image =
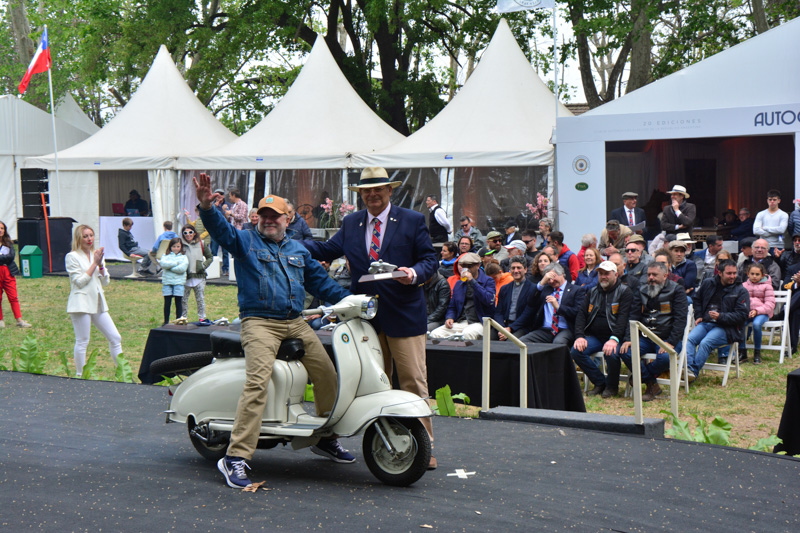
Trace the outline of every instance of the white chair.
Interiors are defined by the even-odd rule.
[[[595,362],[602,371],[607,378],[607,370],[606,361],[603,352],[599,351],[592,354],[590,356]],[[585,376],[581,370],[577,366],[577,373],[583,375],[584,375],[584,392],[588,391],[590,382]],[[628,374],[623,374],[621,370],[620,374],[620,383],[625,382],[627,383],[629,376]],[[624,363],[621,363],[621,369],[624,367]],[[626,389],[625,395],[628,394]]]
[[[137,255],[130,256],[122,252],[125,259],[130,260],[132,267],[132,273],[124,277],[134,279],[144,277],[139,274],[137,270],[138,260],[141,259],[141,256]]]
[[[769,320],[763,324],[762,329],[764,337],[762,341],[761,350],[778,350],[780,354],[778,363],[783,364],[784,360],[784,355],[788,352],[790,359],[792,356],[789,346],[790,341],[789,336],[789,312],[791,297],[791,289],[775,291],[775,314],[779,314],[781,307],[784,311],[784,315],[782,320]],[[780,343],[776,344],[775,342],[778,331],[780,331]],[[747,348],[754,349],[756,345],[748,343]],[[752,324],[748,329],[752,330]],[[770,337],[766,340],[766,334]]]
[[[722,386],[725,387],[730,373],[731,364],[735,364],[736,368],[736,377],[740,378],[739,356],[738,349],[738,342],[729,345],[730,349],[726,364],[712,363],[706,363],[703,367],[702,371],[710,371],[723,372],[723,377]],[[724,346],[717,349],[717,353],[724,348]]]

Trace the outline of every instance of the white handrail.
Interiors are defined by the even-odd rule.
[[[489,317],[484,317],[483,322],[483,342],[482,365],[482,410],[489,409],[490,360],[490,334],[492,327],[505,336],[520,348],[520,408],[527,408],[527,377],[528,373],[527,362],[527,345],[521,341],[500,324]]]
[[[635,412],[635,422],[638,426],[643,424],[641,381],[641,359],[639,339],[640,332],[669,354],[670,361],[670,390],[671,410],[674,416],[678,417],[678,389],[680,377],[677,369],[678,359],[678,353],[648,328],[640,322],[631,320],[630,325],[631,347],[632,352],[633,392]]]

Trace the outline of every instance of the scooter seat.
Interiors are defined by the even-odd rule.
[[[213,356],[216,358],[243,357],[244,353],[241,343],[240,333],[231,331],[215,331],[210,334],[211,345]]]
[[[215,331],[211,333],[210,338],[213,357],[218,358],[243,357],[244,353],[241,343],[240,333],[229,331]],[[285,361],[291,361],[300,360],[305,354],[304,345],[301,339],[293,338],[283,340],[276,355],[276,358]]]
[[[284,339],[281,344],[277,354],[277,358],[287,362],[290,361],[300,360],[305,355],[304,344],[301,339],[293,338],[288,339]]]

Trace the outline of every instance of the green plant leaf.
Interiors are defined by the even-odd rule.
[[[461,400],[465,405],[469,405],[470,403],[470,398],[464,393],[459,393],[451,396],[455,400]]]
[[[134,383],[133,372],[130,363],[126,360],[122,354],[117,355],[117,365],[115,373],[115,378],[117,382]]]
[[[440,416],[455,416],[455,408],[451,392],[449,385],[446,385],[436,391],[436,400]]]
[[[672,427],[665,430],[665,434],[679,440],[694,441],[695,439],[690,431],[688,422],[682,421],[676,417],[671,411],[662,410],[661,413],[666,415],[670,420]]]
[[[21,372],[26,372],[36,374],[43,374],[45,365],[47,361],[48,357],[46,353],[41,351],[39,347],[38,342],[33,335],[27,335],[24,340],[21,347],[15,351],[20,364],[14,369]]]
[[[755,445],[749,447],[750,450],[754,450],[767,452],[771,452],[774,447],[779,444],[783,443],[783,440],[775,435],[771,435],[764,438],[759,439]],[[785,454],[787,452],[777,452],[781,454]]]
[[[97,377],[94,372],[96,364],[96,360],[98,353],[98,349],[94,349],[88,357],[82,371],[81,375],[81,379],[92,379],[96,381]]]
[[[68,361],[68,357],[65,351],[62,350],[58,352],[60,362],[63,368],[63,370],[66,376],[70,376],[70,370]]]
[[[160,386],[171,386],[175,384],[176,382],[173,378],[166,376],[161,376],[165,379],[159,382],[153,384],[155,385]]]
[[[707,442],[714,444],[723,445],[727,446],[730,441],[730,436],[732,428],[731,424],[719,416],[715,416],[711,424],[707,426],[706,432],[707,438]]]

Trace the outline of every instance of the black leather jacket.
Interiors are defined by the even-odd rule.
[[[435,280],[423,285],[426,299],[427,313],[427,318],[428,322],[439,322],[444,321],[446,312],[449,304],[451,292],[447,280],[437,272]]]
[[[707,307],[718,287],[722,287],[723,296],[719,311],[720,315],[715,323],[724,329],[729,343],[738,342],[744,340],[745,326],[750,309],[750,302],[749,293],[738,280],[723,288],[719,276],[714,276],[713,278],[705,280],[701,285],[693,299],[696,318],[702,318],[706,313]]]
[[[617,337],[621,343],[630,339],[630,332],[629,321],[633,299],[632,290],[618,280],[610,292],[604,292],[599,283],[589,290],[579,311],[576,321],[576,338],[586,337],[585,333],[599,312],[602,306],[613,336]]]
[[[631,319],[640,321],[663,340],[673,346],[677,346],[681,342],[688,315],[688,300],[684,289],[675,282],[667,280],[665,285],[655,298],[654,306],[647,306],[651,299],[647,293],[647,284],[639,285],[639,299],[642,305],[632,310]],[[648,307],[655,307],[654,311],[648,313]]]

